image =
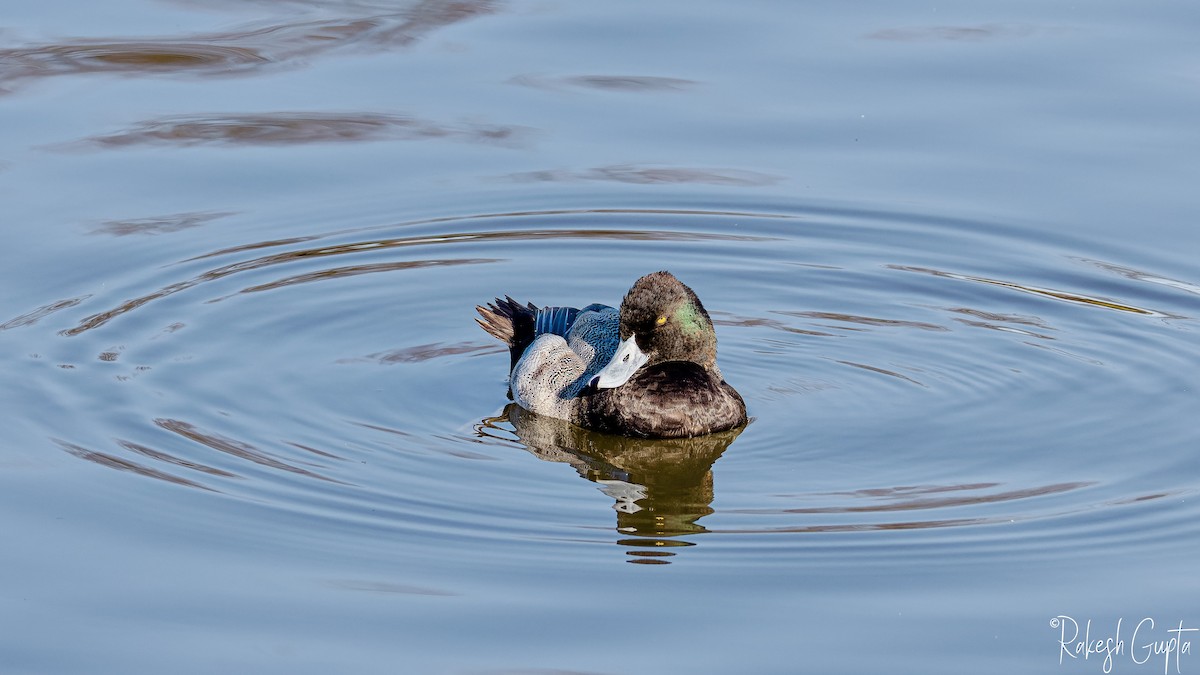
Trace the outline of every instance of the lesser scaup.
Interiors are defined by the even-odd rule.
[[[535,413],[569,421],[585,428],[617,434],[653,438],[691,437],[734,428],[747,422],[745,403],[736,390],[725,382],[716,363],[716,337],[711,319],[694,292],[667,271],[642,276],[626,295],[619,310],[596,303],[582,309],[522,305],[508,298],[477,308],[482,318],[477,320],[486,331],[509,345],[511,353],[510,396],[522,407]]]

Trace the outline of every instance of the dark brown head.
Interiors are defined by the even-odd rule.
[[[716,335],[709,315],[694,292],[667,271],[659,271],[640,278],[626,295],[621,305],[619,330],[621,342],[611,362],[593,379],[592,384],[600,388],[617,387],[626,382],[641,366],[673,361],[695,362],[706,370],[714,370],[716,358]]]
[[[716,337],[710,317],[697,296],[692,290],[666,270],[642,276],[632,287],[623,300],[620,310],[620,336],[623,341],[635,335],[638,348],[647,355],[649,365],[666,361],[693,361],[709,369],[716,360]]]

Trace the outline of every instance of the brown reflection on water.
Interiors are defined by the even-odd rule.
[[[866,39],[900,42],[926,42],[935,41],[978,42],[999,39],[1010,39],[1030,36],[1034,31],[1034,27],[1026,24],[1012,23],[988,23],[988,24],[953,26],[926,26],[884,29],[866,35]]]
[[[517,182],[560,182],[603,181],[636,184],[707,184],[729,186],[760,186],[774,184],[783,179],[778,176],[745,170],[720,168],[657,167],[624,164],[604,166],[581,170],[555,169],[508,174],[502,179]]]
[[[252,73],[266,67],[301,66],[326,53],[352,48],[376,52],[409,46],[442,27],[494,12],[498,4],[489,0],[425,0],[399,12],[380,13],[377,8],[345,6],[346,11],[360,15],[308,21],[291,21],[234,31],[161,38],[127,39],[83,39],[0,50],[0,92],[11,89],[16,83],[62,75],[82,75],[100,73],[135,75],[170,74],[174,75],[223,76]]]
[[[346,363],[369,362],[390,365],[405,363],[418,363],[454,355],[506,353],[508,348],[490,343],[467,342],[457,343],[433,343],[375,353],[356,358],[340,359],[337,363]]]
[[[282,461],[247,443],[219,434],[202,430],[192,424],[178,420],[161,418],[154,421],[157,426],[213,450],[259,465],[343,485],[344,483],[299,466]],[[103,466],[184,486],[218,492],[219,490],[155,467],[109,453],[92,450],[76,444],[55,438],[51,440],[72,455]],[[240,479],[244,476],[191,459],[179,456],[132,441],[117,439],[117,444],[125,451],[157,463],[223,479]],[[339,456],[301,444],[288,442],[287,445],[310,453],[322,459],[339,460]]]
[[[511,403],[502,417],[485,420],[476,428],[479,435],[503,437],[503,430],[495,424],[506,420],[512,425],[519,440],[529,452],[546,461],[568,463],[583,477],[600,485],[603,492],[614,499],[618,532],[631,535],[617,543],[629,548],[630,563],[664,564],[674,548],[695,545],[692,541],[675,538],[707,532],[697,521],[713,512],[711,505],[714,496],[712,466],[743,429],[689,439],[646,440],[594,433],[562,421],[532,414]]]
[[[1016,327],[1023,326],[1033,327],[1046,331],[1054,330],[1038,317],[1021,315],[996,313],[963,307],[956,307],[946,310],[974,318],[955,318],[961,323],[969,326],[1004,332],[1014,333],[1045,340],[1055,340],[1053,336],[1025,328]]]
[[[255,242],[230,247],[202,254],[186,259],[181,262],[189,262],[202,259],[261,249],[295,245],[323,238],[319,235],[304,236],[285,238]]]
[[[1007,281],[950,272],[929,268],[899,265],[887,265],[889,269],[908,272],[914,272],[938,277],[982,283],[1078,304],[1161,318],[1183,318],[1178,316],[1107,299],[1028,285]]]
[[[144,121],[125,131],[107,135],[94,136],[62,146],[58,149],[114,148],[135,145],[172,145],[188,147],[200,145],[265,146],[397,140],[451,139],[513,146],[527,137],[527,129],[516,126],[472,124],[447,125],[403,115],[359,112],[354,113],[274,112],[261,114],[183,115]]]
[[[91,450],[82,446],[57,439],[51,439],[64,450],[77,457],[107,467],[188,487],[192,487],[212,491],[216,491],[211,488],[196,482],[107,453]],[[181,464],[179,461],[171,463]],[[138,454],[147,454],[143,452]]]
[[[988,492],[993,489],[1003,487],[1000,483],[988,482],[948,485],[926,485],[863,489],[851,491],[789,495],[783,496],[798,499],[812,499],[843,498],[875,500],[872,504],[842,504],[833,506],[803,507],[768,510],[736,510],[730,512],[745,513],[783,513],[806,514],[851,513],[871,513],[930,509],[1005,502],[1066,492],[1092,486],[1094,482],[1079,481]]]
[[[946,327],[935,324],[921,322],[873,317],[831,312],[805,311],[781,311],[778,314],[800,318],[814,319],[869,326],[896,328],[912,328],[929,331],[942,332],[949,331]]]
[[[17,48],[0,49],[0,92],[21,80],[46,78],[51,76],[108,73],[158,74],[165,73],[232,74],[267,64],[269,60],[259,49],[220,44],[231,36],[208,36],[195,39],[171,40],[104,41],[90,40]]]
[[[268,454],[247,443],[212,432],[205,431],[190,423],[174,419],[160,418],[153,421],[161,428],[174,433],[208,448],[266,467],[340,484],[342,482],[307,469],[287,463]],[[293,447],[304,447],[293,444]]]
[[[344,266],[325,269],[309,273],[287,277],[262,284],[243,288],[240,293],[251,293],[277,289],[309,282],[342,278],[366,274],[432,267],[481,264],[495,262],[499,259],[483,258],[475,259],[450,259],[403,261]]]
[[[176,232],[201,226],[211,221],[236,214],[235,212],[190,212],[150,218],[107,221],[92,230],[91,234],[105,234],[115,236],[140,235],[155,235]]]
[[[895,378],[923,387],[928,387],[921,382],[895,371],[876,366],[845,360],[838,360],[837,363],[848,366],[884,375]]]
[[[714,318],[714,325],[733,326],[746,328],[761,327],[797,334],[822,337],[834,337],[834,334],[825,332],[792,327],[778,320],[769,318],[740,316],[721,311],[711,311],[712,316],[721,318]]]
[[[210,475],[225,478],[240,478],[236,474],[196,462],[171,455],[165,452],[153,449],[141,444],[123,440],[118,440],[119,445],[129,451],[143,456],[153,460],[182,467]]]
[[[976,506],[1011,502],[1074,491],[1096,485],[1091,481],[1077,481],[1022,488],[1000,489],[1003,485],[993,482],[941,485],[904,486],[837,492],[779,495],[783,498],[824,502],[846,500],[852,501],[832,504],[774,509],[731,509],[727,513],[758,515],[856,515],[885,514],[935,509],[968,508]],[[1005,523],[1029,519],[1033,515],[1021,514],[1000,514],[1002,515],[915,520],[891,520],[880,522],[822,523],[777,527],[718,530],[722,532],[755,533],[789,532],[794,533],[860,532],[868,531],[926,529]],[[856,503],[857,499],[872,503]]]
[[[509,80],[510,83],[537,88],[558,90],[578,88],[638,93],[671,92],[681,91],[699,84],[692,80],[668,77],[629,75],[587,75],[554,77],[527,74],[515,76]]]
[[[460,594],[436,588],[380,581],[353,579],[335,579],[325,582],[329,587],[341,590],[365,592],[375,594],[390,594],[413,595],[441,597],[452,597]]]
[[[17,316],[0,324],[0,331],[33,325],[43,318],[61,310],[76,306],[91,297],[91,294],[57,301],[47,304]]]
[[[1200,284],[1192,283],[1165,277],[1154,274],[1115,264],[1086,258],[1077,258],[1081,262],[1086,263],[1134,281],[1145,282],[1180,290],[1190,293],[1200,295]]]

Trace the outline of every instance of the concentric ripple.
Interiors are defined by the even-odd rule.
[[[9,375],[18,390],[39,389],[75,413],[69,429],[34,419],[48,448],[123,474],[294,511],[435,547],[449,533],[465,546],[486,540],[497,555],[520,559],[560,546],[618,544],[631,562],[660,564],[704,548],[751,561],[764,547],[780,555],[890,545],[901,532],[910,545],[956,542],[982,556],[1000,547],[1036,557],[1046,536],[1085,549],[1153,535],[1194,507],[1193,488],[1177,475],[1195,411],[1197,282],[1077,241],[1035,242],[1021,227],[802,205],[708,208],[684,205],[670,208],[559,208],[365,223],[351,228],[290,227],[291,236],[259,240],[223,235],[215,246],[195,234],[249,222],[243,213],[184,214],[102,225],[91,234],[129,256],[100,283],[80,283],[68,297],[47,299],[0,323],[0,337],[29,357]],[[753,422],[744,430],[702,439],[659,443],[607,437],[524,414],[505,403],[505,349],[474,328],[469,308],[498,294],[540,304],[616,303],[637,275],[666,267],[695,288],[717,322],[722,370],[747,399]]]

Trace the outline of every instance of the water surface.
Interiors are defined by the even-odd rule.
[[[40,6],[17,4],[0,36],[0,190],[6,209],[0,314],[6,424],[0,439],[3,563],[0,659],[6,672],[426,672],[433,673],[848,672],[1103,672],[1103,655],[1071,655],[1070,622],[1127,639],[1114,672],[1158,672],[1164,656],[1139,664],[1141,638],[1200,624],[1195,604],[1200,278],[1195,263],[1195,111],[1200,84],[1184,10],[1114,2],[1088,8],[890,5],[810,7],[660,3],[622,8],[495,2],[212,2]],[[697,291],[717,324],[721,370],[746,399],[752,419],[745,429],[700,439],[654,443],[598,435],[521,413],[505,399],[506,351],[472,322],[472,307],[500,294],[541,304],[617,303],[638,275],[668,268]],[[1132,626],[1153,617],[1135,645]],[[1177,672],[1200,667],[1181,653]]]

